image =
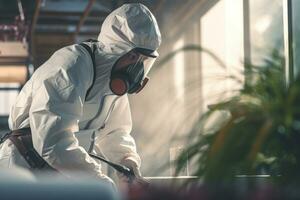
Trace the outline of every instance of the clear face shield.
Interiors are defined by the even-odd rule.
[[[152,67],[156,59],[157,58],[154,58],[139,54],[139,56],[136,62],[131,64],[132,65],[128,67],[129,72],[130,71],[132,70],[136,71],[135,70],[139,71],[143,73],[143,79],[146,78]],[[142,68],[144,69],[141,69]]]
[[[117,69],[112,71],[110,86],[111,89],[115,94],[120,95],[127,93],[131,94],[140,92],[145,86],[149,80],[147,76],[153,65],[156,59],[156,57],[151,56],[147,56],[143,54],[135,49],[132,50],[120,58],[121,63],[124,66],[120,67],[113,67]]]

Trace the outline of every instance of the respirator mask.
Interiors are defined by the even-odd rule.
[[[110,88],[113,93],[117,95],[121,96],[127,93],[131,94],[140,92],[145,86],[149,80],[147,76],[153,64],[157,57],[150,54],[146,54],[145,50],[143,49],[136,48],[121,57],[115,64],[112,69],[110,83]],[[129,63],[123,66],[118,66],[121,62],[117,62],[123,60],[129,60]],[[133,54],[135,58],[131,58]]]

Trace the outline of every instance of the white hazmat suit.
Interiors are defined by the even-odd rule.
[[[138,168],[140,164],[140,159],[137,153],[135,142],[130,134],[132,127],[131,114],[127,95],[119,96],[114,95],[109,87],[111,69],[118,58],[137,47],[144,48],[156,51],[161,41],[160,32],[156,20],[149,10],[143,4],[125,4],[113,12],[104,20],[96,45],[95,58],[96,68],[94,72],[91,58],[87,50],[77,44],[65,47],[57,51],[41,66],[35,72],[31,78],[25,85],[18,96],[9,116],[9,125],[11,130],[29,127],[31,128],[34,148],[50,165],[65,175],[72,177],[75,171],[80,171],[90,176],[110,181],[101,171],[101,165],[89,156],[88,152],[105,155],[111,161],[118,163],[125,158],[132,159]],[[28,165],[9,139],[1,145],[0,154],[0,167],[10,168],[21,167],[30,170]],[[91,90],[85,101],[85,97],[88,89],[92,84],[94,73],[96,78]]]

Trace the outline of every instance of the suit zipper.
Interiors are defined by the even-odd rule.
[[[93,121],[98,117],[101,112],[103,108],[104,100],[106,97],[106,96],[110,96],[108,95],[104,95],[102,98],[100,106],[98,111],[92,119],[88,122],[84,128],[84,129],[88,129]]]
[[[117,98],[116,97],[110,107],[108,112],[103,123],[103,124],[98,130],[104,129],[105,127],[105,125],[115,105],[117,99],[118,100],[119,98],[118,96]],[[93,131],[93,135],[92,133],[90,140],[91,140],[90,146],[88,152],[89,153],[91,153],[93,151],[95,144],[95,135],[96,137],[95,131]],[[105,95],[101,104],[101,110],[102,110],[104,99],[104,98],[109,95],[106,95],[106,96]],[[98,112],[96,116],[98,116],[99,112]],[[93,121],[95,118],[97,117],[93,118]],[[91,123],[87,124],[90,125],[90,124]]]
[[[103,122],[103,124],[98,130],[104,129],[105,127],[106,122],[107,122],[109,117],[111,113],[114,108],[116,101],[121,97],[116,97],[111,105],[107,114]]]

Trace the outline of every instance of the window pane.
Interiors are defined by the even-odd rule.
[[[10,109],[13,104],[14,103],[19,91],[18,89],[19,85],[18,83],[0,83],[0,116],[5,116],[9,115]]]
[[[293,29],[294,49],[294,67],[295,65],[294,72],[296,74],[298,74],[300,70],[300,36],[299,38],[300,32],[300,26],[299,22],[300,18],[300,1],[298,0],[294,0],[292,1],[293,25]]]
[[[251,60],[253,64],[260,64],[266,56],[267,56],[275,49],[279,50],[283,54],[284,49],[283,30],[283,21],[282,0],[249,0],[250,12],[250,33],[251,43],[250,41],[251,47]]]

